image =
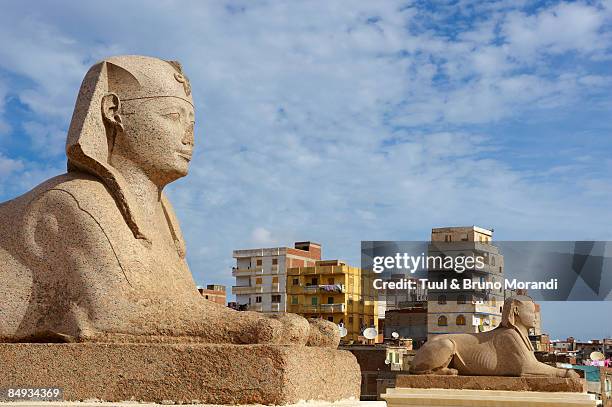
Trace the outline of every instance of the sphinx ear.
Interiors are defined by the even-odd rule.
[[[110,93],[103,96],[101,106],[103,118],[105,123],[111,127],[117,129],[124,130],[121,117],[120,112],[121,103],[118,96],[114,93]]]

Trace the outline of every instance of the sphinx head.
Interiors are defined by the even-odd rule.
[[[127,223],[137,238],[146,238],[141,226],[143,222],[125,181],[126,171],[136,170],[142,172],[152,181],[161,187],[187,174],[194,143],[194,110],[190,84],[178,62],[143,56],[128,55],[107,58],[91,67],[82,82],[68,134],[66,149],[69,171],[78,171],[88,173],[100,179],[112,194]]]
[[[506,299],[504,303],[501,326],[517,328],[523,327],[527,329],[535,327],[536,319],[535,304],[530,297],[521,295],[522,296],[516,296]]]
[[[111,165],[119,161],[131,163],[142,171],[156,184],[163,186],[187,174],[189,162],[192,156],[194,141],[194,109],[188,80],[183,74],[180,64],[152,58],[136,57],[116,57],[106,61],[109,87],[108,93],[103,96],[101,102],[101,111],[106,129],[109,153],[109,160]]]

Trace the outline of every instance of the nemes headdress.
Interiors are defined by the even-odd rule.
[[[98,177],[107,187],[113,196],[126,222],[136,238],[147,240],[148,233],[144,230],[141,215],[122,175],[110,165],[110,154],[106,130],[102,114],[102,98],[109,93],[115,93],[123,103],[132,100],[165,97],[179,98],[193,105],[189,81],[182,71],[180,63],[176,61],[168,61],[144,56],[128,55],[112,57],[97,63],[89,69],[81,85],[67,137],[66,150],[68,161],[68,171],[82,171]],[[164,195],[162,201],[169,210],[170,206]],[[183,244],[177,228],[175,238]]]

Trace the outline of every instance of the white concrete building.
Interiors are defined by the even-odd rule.
[[[314,266],[316,261],[321,259],[321,245],[313,242],[296,242],[294,248],[284,247],[235,250],[232,255],[236,260],[236,265],[232,270],[232,274],[236,279],[236,285],[232,287],[232,292],[236,297],[237,305],[247,305],[249,310],[267,313],[286,312],[287,307],[286,280],[286,269],[292,267],[301,267]]]

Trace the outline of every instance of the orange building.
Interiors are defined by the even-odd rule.
[[[222,285],[209,284],[204,288],[199,287],[198,290],[202,296],[206,299],[220,304],[225,306],[227,298],[226,297],[226,287]]]

